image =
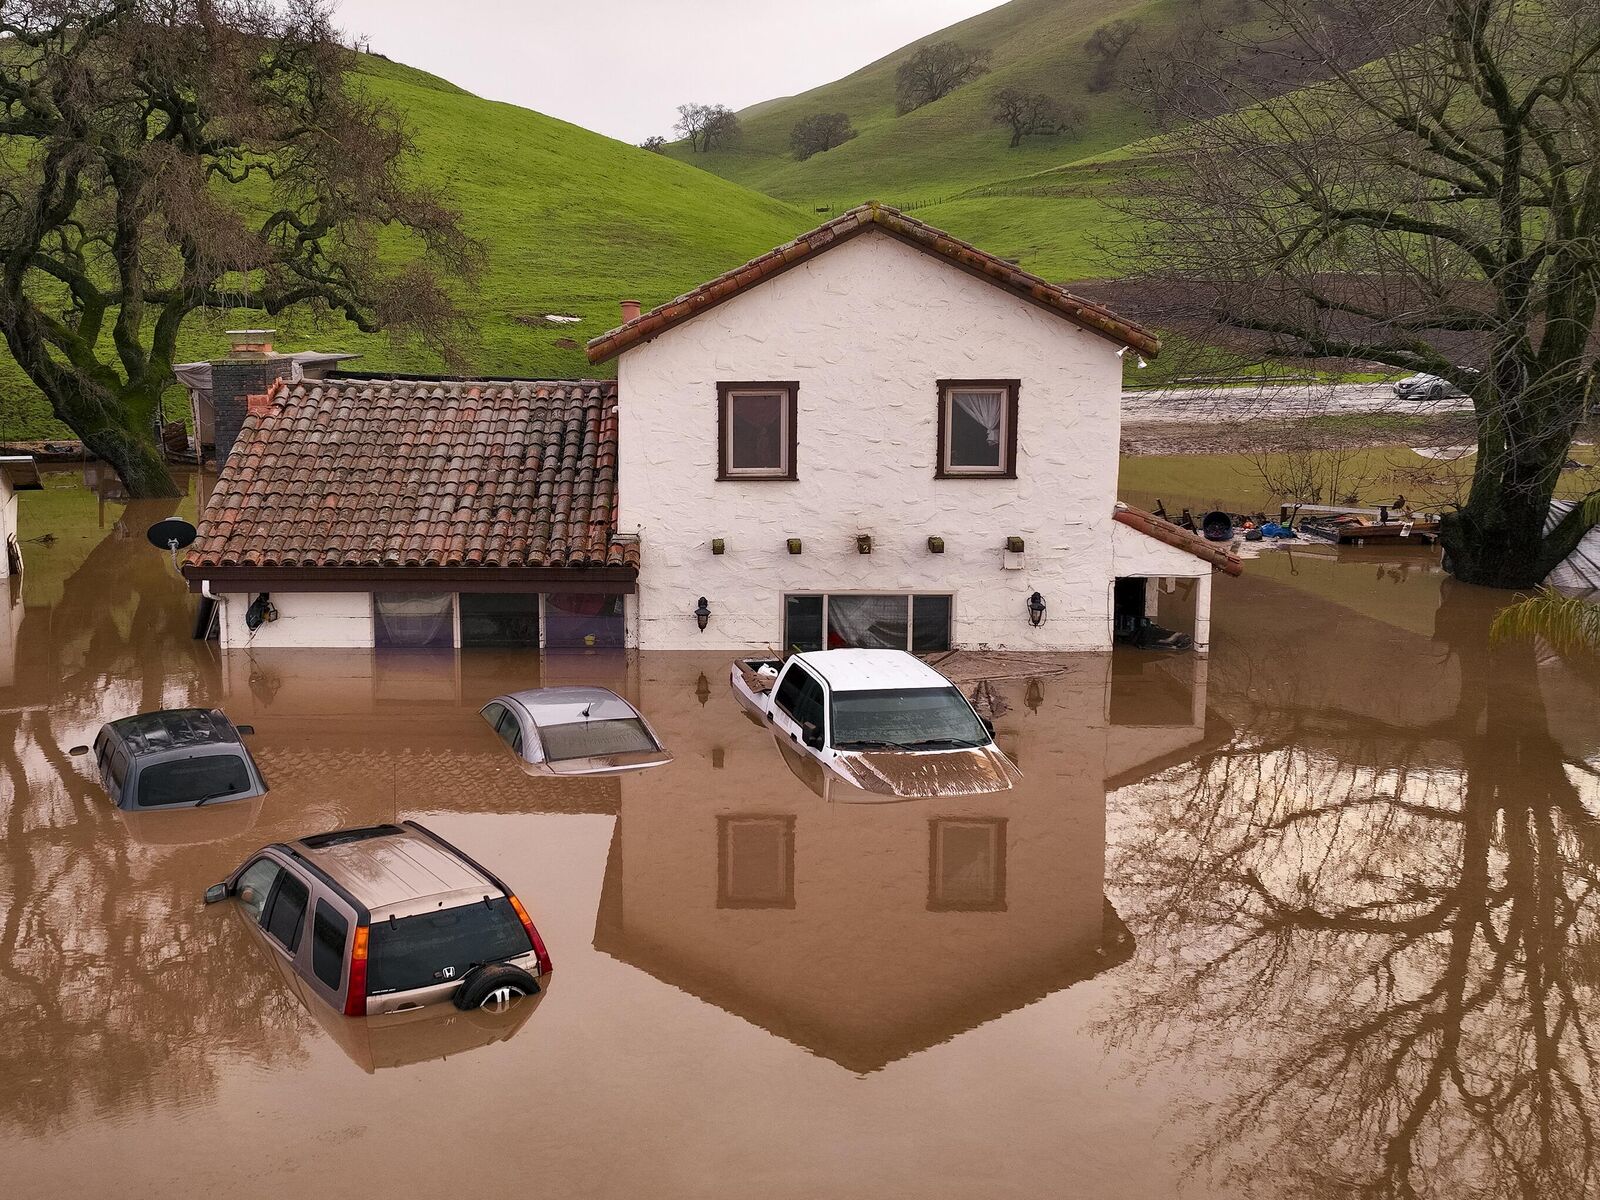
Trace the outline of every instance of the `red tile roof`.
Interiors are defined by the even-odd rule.
[[[869,229],[876,228],[912,246],[942,258],[1080,326],[1152,358],[1160,352],[1161,342],[1151,331],[1096,304],[888,206],[871,201],[845,213],[783,245],[589,341],[586,348],[589,361],[599,363],[725,301],[735,295]]]
[[[609,381],[471,383],[333,379],[275,386],[265,410],[248,416],[208,503],[183,571],[192,579],[204,577],[206,567],[285,568],[621,568],[637,573],[638,542],[616,537],[617,465],[616,383]]]
[[[1114,511],[1114,520],[1175,548],[1182,550],[1210,563],[1227,574],[1238,577],[1243,572],[1243,562],[1239,557],[1179,526],[1144,510],[1118,503]]]

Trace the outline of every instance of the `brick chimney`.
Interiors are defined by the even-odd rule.
[[[620,301],[621,317],[624,324],[636,319],[641,315],[641,302],[633,299],[625,299]]]
[[[227,331],[231,348],[227,357],[212,362],[211,397],[214,411],[216,459],[219,468],[226,461],[248,412],[257,410],[262,401],[252,405],[251,399],[266,396],[275,380],[289,372],[291,362],[287,356],[274,353],[271,339],[275,331],[268,329]]]

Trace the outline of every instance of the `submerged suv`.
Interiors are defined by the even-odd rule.
[[[502,1008],[517,996],[534,994],[552,968],[544,943],[523,905],[501,880],[418,822],[405,822],[331,832],[266,846],[229,877],[206,891],[207,904],[234,899],[253,928],[322,1001],[349,1016],[374,1015],[416,1008],[450,999],[461,1009]]]
[[[263,795],[268,789],[240,734],[254,732],[250,726],[235,726],[220,709],[189,708],[144,713],[109,722],[101,728],[94,741],[94,753],[101,780],[114,803],[123,810],[191,808]]]

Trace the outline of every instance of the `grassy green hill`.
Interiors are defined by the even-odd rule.
[[[466,352],[472,373],[559,377],[592,373],[581,351],[584,341],[616,324],[621,296],[657,303],[786,240],[812,223],[809,214],[769,196],[527,109],[484,100],[425,73],[375,57],[363,61],[363,80],[398,109],[412,127],[420,153],[416,168],[464,213],[467,230],[488,247],[486,271],[462,298],[478,329]],[[431,370],[440,365],[419,347],[395,347],[383,336],[363,336],[343,322],[329,320],[316,329],[299,320],[242,311],[190,319],[181,345],[185,358],[212,358],[226,349],[223,329],[261,323],[278,327],[280,349],[360,350],[362,369]],[[8,358],[0,355],[0,440],[64,436],[45,403]],[[546,314],[577,315],[577,323],[551,323]]]
[[[1125,73],[1138,57],[1181,25],[1201,20],[1231,26],[1249,18],[1239,0],[1202,9],[1192,0],[1015,0],[918,40],[842,79],[798,95],[764,102],[740,112],[742,135],[736,147],[695,154],[682,142],[668,147],[671,156],[794,203],[815,215],[874,198],[915,211],[915,215],[1053,280],[1097,278],[1108,272],[1108,250],[1122,232],[1116,214],[1106,203],[1112,178],[1101,168],[1105,155],[1157,131],[1132,89],[1120,83],[1097,93],[1087,87],[1094,63],[1083,46],[1096,27],[1122,17],[1140,22],[1141,34],[1122,56]],[[946,40],[991,52],[991,71],[933,104],[898,117],[895,110],[895,72],[921,45]],[[1026,138],[1017,149],[1008,147],[1009,131],[992,120],[990,95],[1005,85],[1048,94],[1083,111],[1084,123],[1075,134]],[[815,112],[847,112],[859,137],[801,163],[790,152],[789,135],[796,121]]]

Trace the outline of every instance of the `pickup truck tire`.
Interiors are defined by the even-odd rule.
[[[506,963],[483,964],[469,973],[451,998],[456,1007],[465,1011],[483,1008],[500,1007],[519,997],[536,994],[539,988],[536,978],[522,968]]]

